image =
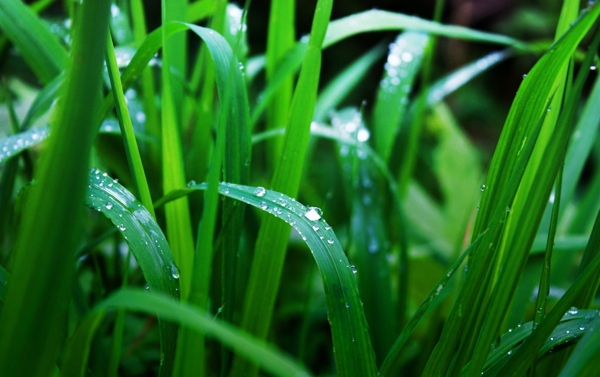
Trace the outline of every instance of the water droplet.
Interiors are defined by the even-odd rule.
[[[590,70],[594,71],[598,68],[594,65],[592,65],[591,67],[590,65]]]
[[[315,225],[312,226],[312,227],[314,231],[318,231],[320,229],[319,226]]]
[[[579,329],[580,331],[584,331],[585,329],[585,327],[584,326],[580,326]]]
[[[330,238],[330,239],[327,240],[327,243],[330,244],[334,244],[335,241],[334,240]]]
[[[522,78],[523,77],[524,80],[527,76],[527,74],[523,74]]]
[[[263,201],[263,202],[260,203],[260,208],[264,210],[266,210],[268,207],[267,203]]]
[[[353,265],[351,265],[350,268],[353,274],[356,274],[357,272],[357,267]]]
[[[149,290],[150,288],[149,284],[146,284],[145,287],[146,290]]]
[[[485,191],[486,187],[485,183],[484,185],[483,183],[480,188],[480,189],[482,192]]]
[[[345,305],[346,308],[350,308],[350,303],[347,302]]]
[[[574,315],[578,314],[578,308],[574,306],[572,306],[567,312],[567,314]]]
[[[322,214],[322,210],[320,208],[316,207],[308,207],[308,209],[304,214],[305,217],[311,221],[317,221],[317,220],[321,219]]]
[[[255,195],[259,197],[263,197],[266,193],[266,189],[264,187],[258,186],[260,187],[256,187],[254,191],[254,195]]]
[[[509,350],[507,353],[507,355],[512,355],[512,350]]]
[[[180,275],[180,272],[177,266],[173,263],[172,262],[170,268],[171,272],[171,276],[175,279],[179,279]]]
[[[126,229],[126,228],[123,224],[119,224],[121,225],[118,225],[119,230],[121,231],[125,231]]]
[[[113,205],[114,204],[109,203],[105,205],[105,208],[108,210],[112,209]]]
[[[196,182],[193,180],[192,180],[188,182],[186,186],[188,187],[192,187],[196,185]]]

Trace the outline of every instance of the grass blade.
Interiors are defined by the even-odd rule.
[[[150,289],[167,295],[178,301],[180,295],[179,288],[180,271],[176,265],[170,248],[160,228],[152,215],[132,194],[106,174],[96,170],[91,170],[89,178],[88,195],[86,199],[86,205],[103,213],[115,226],[122,234],[142,271]],[[161,332],[161,350],[162,354],[161,375],[170,374],[174,363],[178,329],[176,325],[159,318],[159,324]]]
[[[385,162],[389,160],[393,145],[406,111],[409,100],[409,96],[416,76],[420,68],[426,47],[430,39],[428,35],[420,32],[408,31],[399,35],[390,46],[390,50],[385,67],[385,72],[376,97],[373,119],[373,128],[375,135],[375,142],[376,150]]]
[[[47,83],[53,79],[63,70],[66,65],[68,60],[68,56],[65,50],[59,43],[55,35],[51,33],[47,25],[42,22],[24,3],[18,0],[3,0],[0,4],[0,28],[4,33],[14,44],[37,76],[42,82]]]
[[[38,375],[49,375],[53,369],[63,336],[65,318],[74,270],[73,260],[80,236],[82,213],[80,206],[85,194],[87,165],[92,144],[99,121],[98,115],[101,84],[102,65],[108,25],[109,1],[86,1],[81,6],[73,37],[72,60],[62,98],[56,115],[52,134],[36,175],[37,182],[26,201],[12,262],[12,277],[6,293],[4,310],[0,314],[0,367],[6,375],[15,376]],[[82,98],[89,98],[88,106],[69,106]],[[36,264],[31,263],[32,257],[36,260]],[[13,2],[2,2],[3,6]],[[24,358],[32,361],[23,363]]]
[[[86,368],[94,336],[97,330],[105,316],[105,311],[98,311],[86,317],[86,318],[79,323],[75,331],[68,341],[66,347],[61,365],[61,376],[66,377],[81,377],[85,376]]]
[[[261,341],[234,327],[225,322],[215,320],[203,310],[190,304],[182,304],[158,294],[129,289],[123,289],[118,292],[96,306],[94,311],[112,307],[117,308],[124,308],[156,315],[170,320],[175,321],[196,331],[203,332],[215,338],[232,349],[237,353],[261,365],[263,369],[277,376],[285,377],[290,376],[301,376],[311,377],[303,366],[297,364],[285,355]]]
[[[533,48],[526,44],[515,39],[502,35],[482,32],[458,26],[446,25],[413,16],[381,10],[371,10],[358,13],[338,20],[332,21],[328,29],[324,44],[324,48],[341,40],[360,33],[390,30],[407,30],[420,31],[441,36],[490,43],[501,44],[524,50],[530,50]]]
[[[311,123],[315,105],[321,66],[321,48],[330,17],[333,2],[329,0],[319,0],[316,7],[311,34],[305,58],[291,106],[282,156],[272,180],[272,188],[293,197],[297,194],[303,169],[304,160],[307,149]],[[269,329],[280,280],[289,234],[289,230],[285,225],[275,219],[265,218],[260,228],[255,248],[255,253],[247,288],[242,320],[242,328],[260,338],[265,338]],[[236,358],[232,368],[232,376],[238,376],[247,373],[251,376],[255,375],[255,368]],[[335,357],[341,357],[339,351]]]

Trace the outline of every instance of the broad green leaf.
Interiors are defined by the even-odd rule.
[[[115,226],[122,234],[142,271],[150,289],[167,295],[178,301],[180,295],[179,288],[180,271],[174,260],[170,247],[163,233],[150,212],[126,189],[107,175],[107,174],[95,169],[90,172],[89,177],[88,195],[85,201],[87,206],[103,213]],[[164,356],[161,373],[170,374],[173,365],[177,340],[177,326],[160,318],[161,342],[161,349]]]
[[[307,377],[311,376],[306,369],[278,350],[258,339],[249,335],[225,322],[216,320],[202,309],[190,304],[185,304],[174,301],[160,294],[129,289],[122,289],[97,305],[93,311],[105,310],[107,308],[123,308],[157,315],[168,320],[177,322],[195,331],[201,332],[213,337],[239,354],[260,365],[265,370],[276,376],[286,377],[291,376]]]
[[[26,61],[42,82],[48,83],[53,79],[65,68],[68,58],[66,50],[60,44],[56,36],[51,33],[47,25],[40,20],[21,0],[4,0],[0,2],[0,28],[7,37],[12,41]]]
[[[53,129],[35,174],[35,183],[24,205],[16,243],[12,257],[11,280],[6,292],[4,308],[0,314],[0,367],[3,374],[11,376],[47,376],[53,371],[57,355],[64,338],[67,311],[74,275],[74,258],[81,236],[83,213],[81,207],[85,194],[88,163],[92,145],[100,119],[99,114],[102,77],[103,58],[108,27],[109,1],[85,1],[78,8],[78,20],[73,31],[72,39],[71,62],[62,91],[62,95],[53,119]],[[55,68],[41,74],[44,81],[48,81],[54,77],[63,61],[55,65],[49,59],[42,61]],[[36,30],[43,35],[29,48],[46,52],[46,46],[40,46],[38,42],[52,46],[52,42],[44,39],[45,31]],[[9,7],[13,7],[16,1],[3,1],[0,6],[4,18]],[[86,97],[86,106],[71,106]],[[33,36],[36,32],[35,28],[30,31],[23,31],[24,35]],[[23,19],[17,17],[10,22],[18,22]],[[32,20],[34,27],[38,21]]]

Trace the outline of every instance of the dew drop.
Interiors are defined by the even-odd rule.
[[[314,231],[318,231],[320,229],[319,226],[315,225],[312,226],[312,227]]]
[[[334,244],[335,241],[334,240],[330,238],[330,239],[327,240],[327,243],[330,244]]]
[[[172,262],[170,267],[171,271],[171,276],[175,279],[179,279],[180,275],[180,272],[177,266],[173,263]]]
[[[350,268],[353,274],[356,274],[357,272],[357,267],[353,265],[351,265]]]
[[[316,207],[308,207],[308,209],[304,214],[304,215],[308,220],[312,221],[316,221],[320,219],[321,219],[322,214],[322,210],[320,208]]]
[[[109,210],[113,208],[113,204],[109,203],[105,205],[105,207],[108,211]]]
[[[567,314],[574,315],[578,314],[578,308],[574,306],[572,306],[567,312]]]
[[[126,227],[122,224],[121,223],[118,227],[120,231],[125,231],[126,229]]]
[[[346,308],[350,308],[350,303],[347,302],[345,305]]]
[[[592,65],[591,67],[590,65],[590,70],[594,71],[598,68],[594,65]]]
[[[193,180],[192,180],[188,182],[186,186],[188,187],[192,187],[196,185],[196,182]]]
[[[523,74],[522,78],[523,77],[524,80],[527,76],[527,74]]]
[[[485,191],[486,187],[485,183],[484,185],[483,183],[480,188],[480,189],[482,192]]]
[[[263,197],[266,193],[266,189],[264,187],[258,186],[260,187],[256,187],[254,191],[254,195],[255,195],[259,197]]]
[[[266,210],[268,207],[267,203],[263,201],[263,202],[260,203],[260,208],[264,210]]]

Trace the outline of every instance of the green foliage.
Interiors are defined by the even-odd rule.
[[[244,9],[226,1],[162,1],[160,17],[152,17],[151,2],[119,0],[43,1],[30,5],[18,0],[0,1],[0,73],[4,80],[0,94],[0,369],[3,376],[94,375],[275,376],[594,376],[600,374],[597,294],[600,283],[600,171],[598,142],[600,82],[597,72],[600,6],[593,1],[580,11],[578,1],[566,0],[560,9],[546,4],[535,11],[519,4],[513,17],[484,31],[386,10],[363,10],[331,20],[339,4],[326,0],[316,2],[309,36],[300,37],[300,2],[272,0],[269,15],[259,15],[259,4],[246,3]],[[546,32],[534,35],[510,26],[534,12]],[[513,99],[499,88],[508,83],[519,89]],[[374,41],[369,47],[355,43],[359,34]],[[443,2],[437,2],[435,20],[440,18]]]

